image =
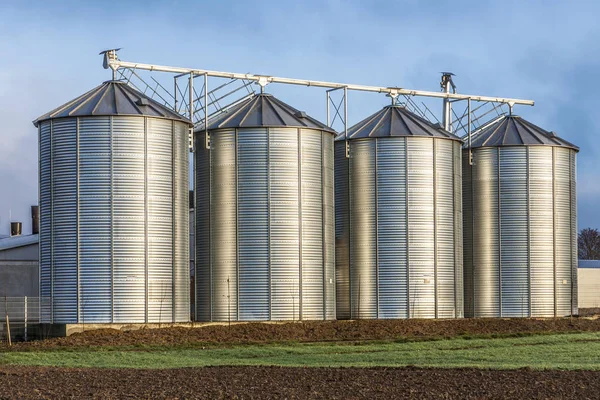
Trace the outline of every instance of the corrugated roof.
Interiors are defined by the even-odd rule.
[[[335,133],[335,131],[319,121],[298,110],[284,102],[269,94],[258,94],[235,106],[223,113],[216,116],[208,121],[208,130],[240,128],[275,127],[285,127],[308,128],[331,132]],[[202,125],[199,130],[205,129]]]
[[[37,127],[39,123],[45,120],[70,117],[91,116],[126,115],[158,117],[184,121],[189,123],[189,121],[169,108],[161,104],[140,92],[134,89],[125,83],[118,81],[107,81],[84,94],[44,115],[32,122]]]
[[[460,140],[458,137],[438,126],[433,124],[425,119],[409,111],[404,106],[387,106],[348,129],[348,139],[392,137],[433,137]],[[342,140],[346,139],[343,132],[335,140]]]
[[[39,234],[33,235],[24,235],[7,237],[0,240],[0,251],[36,244],[39,242]]]
[[[579,150],[577,146],[557,136],[552,132],[547,131],[516,115],[505,115],[473,135],[471,141],[471,148],[490,147],[515,146],[543,145],[548,146],[566,147]],[[468,143],[464,146],[468,148]]]

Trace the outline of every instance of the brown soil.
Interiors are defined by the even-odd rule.
[[[551,319],[522,319],[467,319],[445,320],[373,320],[351,321],[330,321],[291,323],[255,323],[224,325],[212,325],[195,328],[183,328],[177,327],[131,331],[123,331],[108,329],[84,332],[67,337],[24,343],[16,343],[10,348],[0,344],[0,351],[21,350],[33,350],[95,346],[201,346],[209,344],[244,344],[295,341],[305,342],[338,341],[395,340],[422,340],[463,336],[500,336],[542,333],[581,332],[600,331],[600,319],[567,318]]]
[[[580,308],[578,311],[579,317],[595,317],[600,316],[600,308]]]
[[[597,398],[600,391],[600,372],[582,371],[487,370],[465,369],[375,368],[371,369],[345,368],[228,367],[217,367],[162,370],[106,369],[73,369],[38,367],[0,367],[0,399],[46,399],[88,398],[107,399],[140,398],[275,399],[379,399],[403,398],[436,399],[529,399],[558,398],[588,399]]]

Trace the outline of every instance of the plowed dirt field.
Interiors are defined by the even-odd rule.
[[[149,398],[172,399],[184,398],[219,399],[397,399],[409,398],[424,399],[596,399],[600,390],[600,372],[576,371],[535,371],[526,369],[505,371],[466,369],[423,369],[411,368],[389,369],[378,368],[368,369],[253,367],[216,367],[164,370],[90,369],[68,369],[33,367],[0,367],[0,399],[64,399],[81,398],[108,399]]]

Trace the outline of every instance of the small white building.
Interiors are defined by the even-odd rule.
[[[578,260],[578,308],[600,308],[600,260]]]

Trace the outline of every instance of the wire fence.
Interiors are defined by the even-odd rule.
[[[40,304],[44,302],[38,297],[29,297],[0,297],[0,314],[2,317],[0,320],[0,341],[7,342],[9,337],[7,327],[9,327],[11,341],[28,341],[39,336],[40,331]]]

